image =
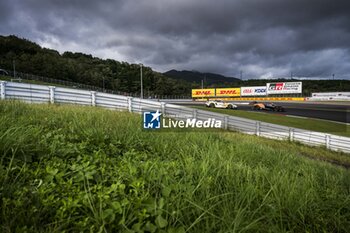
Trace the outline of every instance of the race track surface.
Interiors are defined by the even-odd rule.
[[[327,120],[346,123],[350,123],[350,114],[349,116],[350,105],[340,104],[308,103],[300,102],[296,103],[290,102],[273,102],[284,107],[286,111],[282,112],[262,111],[264,112],[272,114],[287,115],[301,117],[314,118]],[[243,103],[244,102],[234,102],[238,107],[238,109],[248,111],[252,111],[251,106],[247,105],[247,102]],[[178,105],[191,106],[204,106],[204,103],[194,102],[190,102],[188,103],[177,103]]]

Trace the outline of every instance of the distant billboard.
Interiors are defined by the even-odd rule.
[[[241,96],[266,96],[266,88],[267,90],[266,86],[253,86],[251,87],[241,87]]]
[[[215,95],[215,89],[192,89],[192,97],[214,97]]]
[[[302,93],[302,82],[280,82],[276,83],[267,83],[266,86],[267,90],[267,94],[293,94]]]
[[[216,96],[220,97],[227,96],[231,96],[229,97],[236,96],[240,96],[240,88],[216,88]]]

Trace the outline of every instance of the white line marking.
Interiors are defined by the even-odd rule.
[[[285,116],[297,118],[305,119],[309,119],[311,118],[299,116],[291,115],[285,115]]]

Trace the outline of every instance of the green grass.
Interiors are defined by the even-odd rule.
[[[349,155],[331,152],[323,148],[314,148],[283,141],[277,141],[231,132],[189,132],[185,133],[148,131],[141,130],[141,116],[125,112],[118,112],[89,107],[50,105],[31,105],[10,101],[0,101],[0,232],[348,232],[350,223],[350,171],[332,164],[307,158],[330,159],[350,164]]]
[[[271,114],[262,112],[252,112],[241,110],[220,109],[201,107],[203,106],[195,106],[194,108],[216,112],[217,112],[234,116],[241,117],[253,120],[263,121],[264,122],[282,125],[292,127],[314,131],[328,133],[337,135],[342,136],[350,137],[350,126],[346,124],[339,123],[328,121],[316,119],[306,119],[302,118]]]

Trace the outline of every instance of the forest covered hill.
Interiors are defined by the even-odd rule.
[[[101,59],[87,54],[79,53],[75,53],[67,51],[62,54],[55,50],[40,47],[39,45],[28,40],[19,38],[15,36],[0,36],[0,69],[13,70],[13,61],[15,61],[16,70],[24,73],[28,73],[56,79],[75,82],[94,86],[103,87],[107,89],[131,93],[140,93],[140,64],[130,64],[126,62],[109,59]],[[188,82],[175,80],[165,76],[149,67],[143,67],[143,85],[145,95],[149,94],[154,95],[181,95],[185,93],[189,96],[191,87]]]
[[[224,84],[222,83],[231,84],[236,82],[240,80],[239,79],[232,77],[227,77],[219,74],[209,73],[202,73],[198,71],[185,71],[187,70],[179,71],[175,70],[171,70],[164,73],[163,74],[169,77],[190,82],[201,83],[203,79],[206,84]]]

